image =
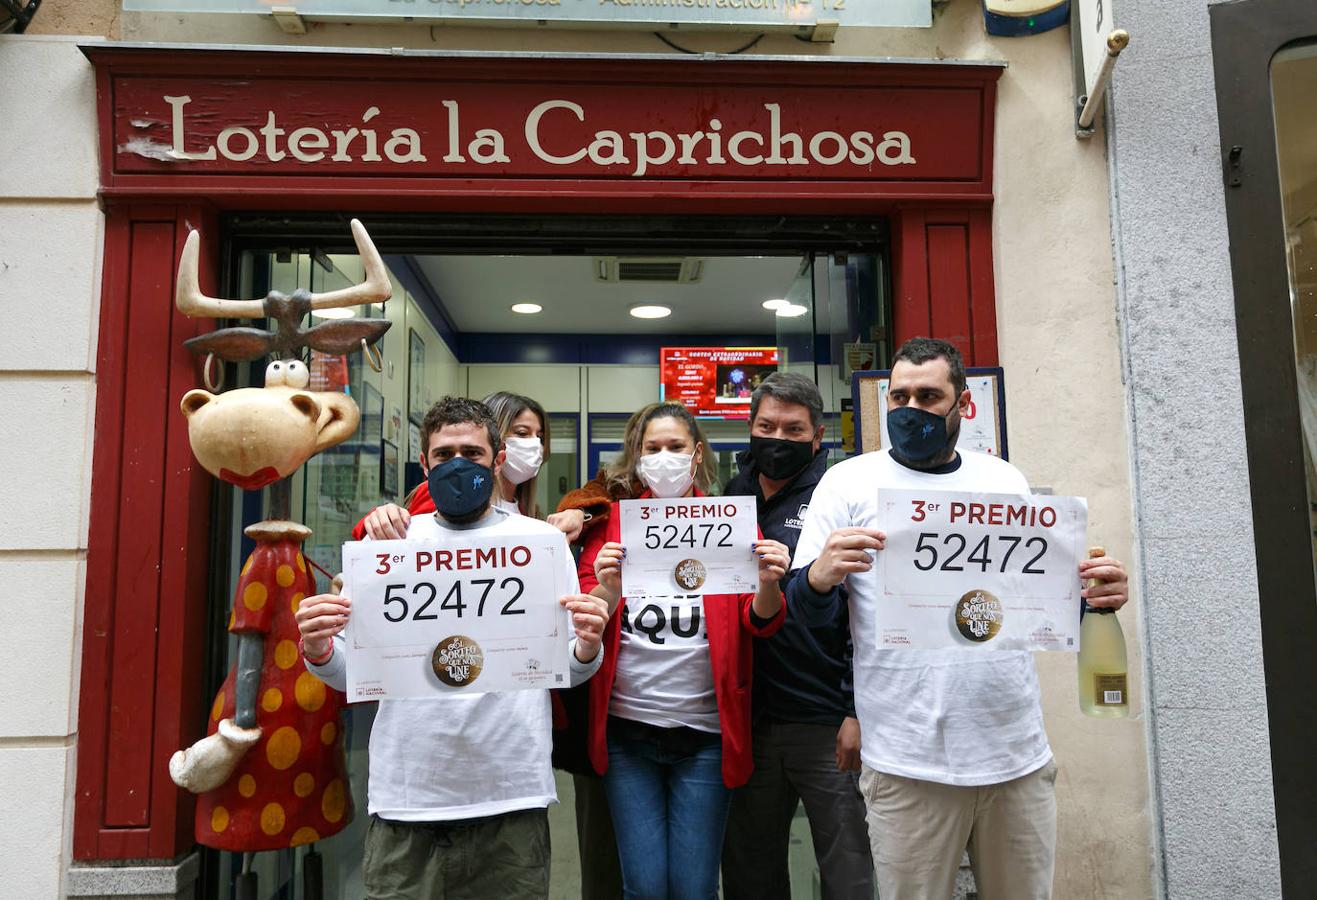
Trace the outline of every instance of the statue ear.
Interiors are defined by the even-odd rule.
[[[180,403],[180,407],[185,416],[189,418],[213,399],[214,395],[204,390],[198,389],[192,389],[185,394]]]

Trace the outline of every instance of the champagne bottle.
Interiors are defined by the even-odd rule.
[[[1083,601],[1083,608],[1078,659],[1078,688],[1080,709],[1087,715],[1097,717],[1123,717],[1129,714],[1128,682],[1125,639],[1114,609],[1092,607]],[[1105,550],[1099,546],[1089,549],[1089,559],[1105,556]],[[1089,588],[1102,584],[1101,580],[1095,578],[1088,581]]]

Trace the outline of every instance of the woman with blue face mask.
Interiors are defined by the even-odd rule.
[[[579,566],[582,588],[609,601],[611,614],[603,666],[590,683],[589,753],[592,764],[601,775],[613,821],[626,898],[716,898],[723,837],[732,789],[746,783],[752,767],[750,743],[750,694],[753,636],[768,636],[780,627],[786,611],[778,584],[789,563],[786,548],[776,541],[757,540],[750,549],[759,557],[759,586],[754,594],[622,598],[620,519],[615,505],[604,526],[587,533]],[[646,487],[640,498],[704,496],[696,485],[707,448],[697,422],[680,404],[659,404],[639,422],[635,477]]]

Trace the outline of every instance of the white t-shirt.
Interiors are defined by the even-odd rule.
[[[609,707],[610,715],[663,727],[685,726],[714,734],[720,731],[702,595],[680,595],[627,600],[622,609],[616,674]]]
[[[380,701],[370,736],[368,812],[395,821],[431,822],[489,816],[520,810],[546,807],[557,800],[551,765],[551,705],[547,689],[460,695],[440,698]],[[471,529],[489,533],[562,535],[547,523],[495,509]],[[334,638],[334,653],[325,665],[306,667],[339,691],[347,688],[342,635]],[[428,539],[448,533],[433,515],[418,515],[412,518],[407,539]],[[579,684],[599,669],[603,649],[590,664],[581,664],[571,655],[572,683]],[[578,590],[575,564],[564,539],[563,564],[570,591]]]
[[[1020,777],[1043,767],[1052,756],[1043,725],[1038,682],[1031,655],[1025,651],[939,650],[878,650],[876,637],[881,597],[877,565],[868,572],[847,577],[852,635],[855,703],[861,727],[861,758],[867,766],[886,773],[953,785],[995,784]],[[1029,494],[1028,482],[1016,468],[995,456],[961,451],[962,465],[954,472],[938,475],[914,471],[894,461],[884,449],[839,462],[824,475],[812,496],[792,566],[797,569],[815,561],[831,531],[850,526],[876,527],[878,489],[937,490]]]

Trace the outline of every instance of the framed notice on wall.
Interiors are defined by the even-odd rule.
[[[962,419],[957,448],[1008,458],[1003,368],[999,367],[977,367],[966,369],[966,380],[971,399],[969,411]],[[859,453],[880,449],[889,445],[886,424],[887,394],[891,370],[854,371],[851,378],[855,436]]]
[[[424,383],[426,350],[424,341],[415,329],[409,329],[409,348],[407,381],[408,411],[409,419],[418,424],[422,422],[426,411],[425,388]]]

